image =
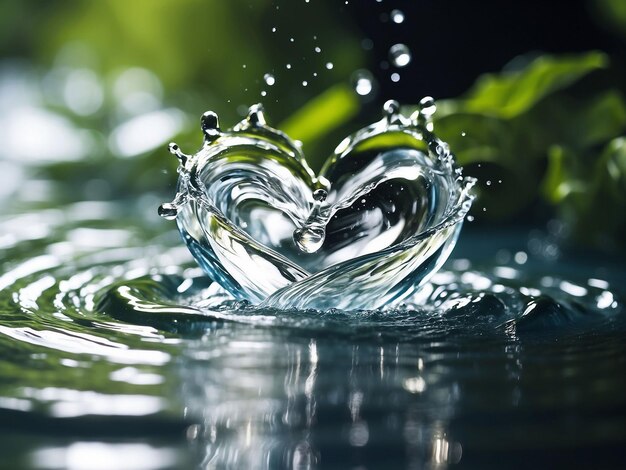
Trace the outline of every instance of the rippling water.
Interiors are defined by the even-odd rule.
[[[626,273],[619,262],[581,255],[555,263],[522,255],[505,260],[526,245],[525,237],[465,232],[453,257],[422,292],[394,311],[282,311],[236,302],[201,273],[171,227],[154,216],[155,201],[145,199],[138,204],[89,202],[4,216],[0,221],[0,427],[4,464],[9,468],[139,468],[251,468],[480,468],[568,466],[610,467],[617,464],[626,442],[626,326],[622,288]]]

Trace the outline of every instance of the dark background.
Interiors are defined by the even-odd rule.
[[[369,56],[369,67],[376,77],[380,86],[380,102],[392,97],[402,102],[412,102],[416,95],[431,95],[437,99],[455,97],[464,93],[481,74],[500,71],[520,55],[530,57],[544,53],[572,53],[597,49],[622,58],[626,50],[624,41],[610,31],[610,26],[599,7],[593,2],[581,0],[543,0],[511,1],[487,0],[473,1],[451,0],[385,1],[365,4],[359,1],[349,3],[350,10],[365,38],[371,38],[373,47]],[[402,79],[394,84],[388,77],[394,70],[381,68],[380,64],[388,61],[388,49],[397,42],[408,44],[413,56],[411,64],[400,70]],[[388,13],[395,8],[405,12],[405,22],[397,24],[388,19]]]

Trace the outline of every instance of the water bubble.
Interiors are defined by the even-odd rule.
[[[244,68],[247,68],[247,66],[248,65],[244,64],[243,63],[242,68],[246,69]]]
[[[405,18],[405,16],[403,12],[397,9],[393,9],[391,13],[391,18],[394,23],[399,24],[403,22]]]
[[[302,86],[306,87],[308,84],[308,83],[306,80],[302,82]]]
[[[392,73],[390,77],[392,82],[398,82],[400,79],[400,75],[397,73]]]
[[[411,62],[411,53],[408,47],[404,44],[399,43],[392,46],[389,51],[389,56],[391,63],[397,67],[404,67]]]
[[[462,131],[464,132],[461,132],[461,136],[464,137],[466,136],[466,132]]]
[[[277,29],[276,27],[273,27],[271,31],[274,33],[278,30]]]
[[[467,221],[472,222],[474,221],[474,217],[470,215],[468,216],[467,217]]]
[[[354,88],[357,94],[361,96],[365,96],[369,95],[372,91],[374,86],[373,83],[373,77],[368,71],[364,70],[360,70],[355,73],[353,80],[354,82]]]
[[[487,180],[486,183],[487,186],[490,186],[492,184],[491,180]]]
[[[275,78],[272,74],[266,73],[263,78],[264,78],[265,83],[269,86],[273,86],[275,83]]]
[[[321,48],[318,46],[317,46],[314,48],[315,52],[319,53],[321,52]]]
[[[289,69],[293,68],[292,67],[291,64],[286,64],[286,68]]]
[[[265,97],[267,94],[267,92],[265,91],[261,91],[261,96]]]
[[[334,65],[332,62],[327,62],[326,64],[326,68],[329,70],[333,69]]]
[[[290,42],[294,43],[293,42],[295,41],[293,37],[291,37],[290,40]]]

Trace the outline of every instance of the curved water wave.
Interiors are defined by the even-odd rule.
[[[247,118],[231,130],[222,132],[213,112],[204,115],[205,145],[196,155],[188,157],[174,143],[171,148],[181,161],[178,194],[172,203],[162,205],[159,212],[167,218],[176,218],[182,237],[203,269],[235,297],[274,307],[361,309],[373,308],[396,303],[421,286],[444,262],[453,248],[473,197],[469,192],[475,180],[463,177],[446,144],[435,137],[426,109],[432,111],[432,102],[427,100],[422,109],[409,119],[399,114],[397,102],[386,103],[384,118],[354,134],[339,145],[317,177],[307,165],[299,146],[282,133],[267,126],[259,106],[252,107]]]

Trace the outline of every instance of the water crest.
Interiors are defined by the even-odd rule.
[[[279,308],[374,308],[397,302],[419,288],[443,263],[453,248],[472,199],[470,189],[474,183],[473,178],[463,178],[447,145],[433,134],[430,119],[435,106],[431,99],[425,99],[411,118],[402,115],[396,102],[386,102],[383,118],[342,141],[317,176],[309,167],[299,145],[283,133],[268,126],[260,105],[253,106],[245,119],[230,130],[222,131],[215,113],[206,113],[201,121],[206,142],[197,154],[188,157],[174,144],[169,148],[180,160],[178,192],[173,202],[161,205],[160,214],[167,218],[176,218],[180,232],[193,255],[206,272],[236,298]]]

